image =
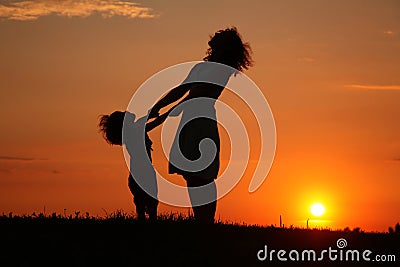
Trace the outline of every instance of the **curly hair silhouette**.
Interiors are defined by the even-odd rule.
[[[251,48],[249,43],[243,43],[241,36],[238,32],[237,27],[232,27],[217,31],[214,35],[211,35],[208,43],[209,47],[203,60],[213,62],[221,63],[232,67],[240,71],[247,69],[253,65],[253,61],[251,56],[252,52]]]

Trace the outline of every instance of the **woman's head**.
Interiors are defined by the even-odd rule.
[[[110,144],[115,145],[122,145],[122,131],[125,112],[120,111],[116,111],[109,115],[103,115],[100,117],[99,124],[100,131],[103,135],[104,139]]]
[[[239,33],[238,32],[236,27],[232,27],[226,29],[217,31],[214,35],[210,36],[210,40],[207,44],[210,46],[204,59],[206,61],[216,62],[228,65],[240,71],[247,69],[254,64],[251,57],[252,52],[249,44],[243,42]]]

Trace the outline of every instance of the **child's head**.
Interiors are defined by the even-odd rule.
[[[104,138],[109,144],[116,145],[122,145],[122,131],[125,112],[120,111],[116,111],[109,115],[103,115],[100,117],[99,124],[100,132],[102,132]]]
[[[99,125],[100,131],[103,135],[104,139],[111,145],[122,145],[122,137],[123,125],[126,112],[119,111],[115,111],[109,115],[100,115]],[[145,135],[145,145],[146,149],[149,154],[152,149],[152,142],[149,137],[146,130]],[[132,122],[133,122],[135,115],[133,113]]]

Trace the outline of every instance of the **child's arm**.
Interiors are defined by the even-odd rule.
[[[145,129],[146,127],[146,132],[148,132],[152,130],[164,122],[168,116],[172,109],[159,116],[157,118],[150,122],[146,123]]]

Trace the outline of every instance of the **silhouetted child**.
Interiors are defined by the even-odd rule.
[[[146,124],[146,116],[139,118],[135,123],[135,115],[129,112],[116,111],[109,115],[102,115],[100,119],[99,126],[100,130],[103,134],[103,136],[108,143],[114,145],[122,145],[124,144],[130,156],[130,172],[128,180],[128,186],[134,198],[134,202],[138,219],[145,219],[147,213],[150,219],[156,219],[158,202],[157,195],[157,184],[155,171],[152,165],[151,150],[152,152],[152,142],[146,133],[159,125],[166,119],[166,115],[160,117]],[[124,126],[124,117],[126,120]],[[142,187],[146,189],[145,191]]]

